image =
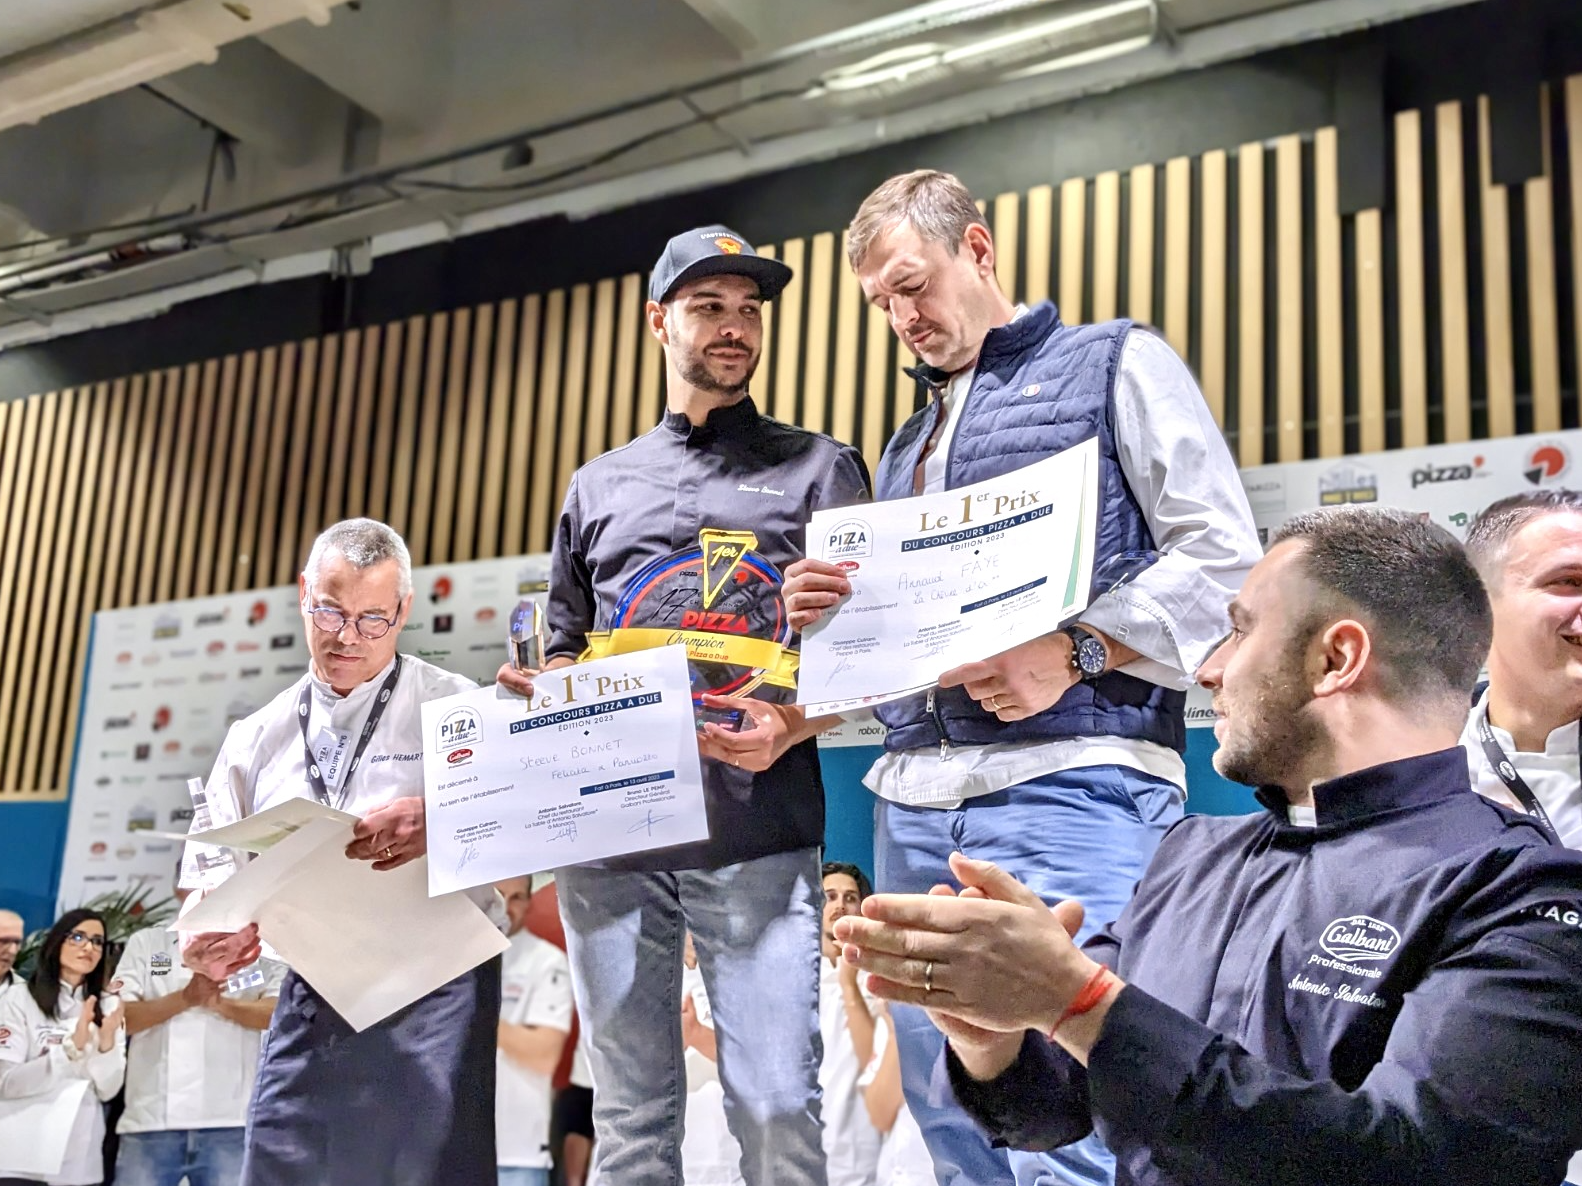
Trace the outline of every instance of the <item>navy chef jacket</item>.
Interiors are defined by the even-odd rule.
[[[1117,1155],[1117,1186],[1313,1186],[1499,1183],[1503,1186],[1558,1186],[1582,1129],[1582,857],[1551,845],[1533,821],[1487,801],[1470,789],[1464,752],[1457,748],[1363,770],[1315,787],[1316,828],[1290,824],[1280,794],[1260,795],[1269,811],[1241,818],[1190,817],[1170,830],[1122,916],[1084,948],[1126,979],[1085,1069],[1042,1035],[1028,1033],[1018,1062],[993,1082],[974,1082],[951,1054],[951,1077],[962,1103],[1002,1143],[1025,1149],[1056,1148],[1096,1129]]]
[[[742,634],[795,644],[785,618],[780,582],[785,568],[806,554],[805,530],[812,511],[868,501],[867,471],[858,451],[831,438],[760,415],[750,398],[713,410],[701,427],[670,410],[652,431],[581,466],[568,488],[553,545],[547,656],[577,658],[594,630],[625,627],[687,629],[731,636]],[[714,760],[702,763],[710,840],[596,862],[604,868],[654,871],[713,868],[824,843],[824,799],[816,746],[811,738],[791,747],[769,770],[756,774]],[[733,569],[698,572],[698,560],[709,553],[712,533],[751,533],[753,544]],[[792,703],[795,690],[765,684],[752,693],[757,699]],[[726,589],[710,602],[700,590],[700,576]]]

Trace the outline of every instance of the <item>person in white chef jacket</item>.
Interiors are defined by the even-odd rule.
[[[262,1052],[248,1118],[243,1186],[497,1186],[494,1111],[501,961],[495,957],[366,1029],[355,1031],[304,977],[288,971]],[[328,527],[314,542],[299,580],[303,628],[311,658],[309,671],[262,709],[231,727],[209,777],[210,796],[228,786],[244,816],[296,798],[312,798],[359,817],[345,855],[387,872],[427,854],[420,705],[476,687],[473,681],[397,651],[413,605],[410,555],[399,535],[384,523],[355,518]],[[188,966],[218,981],[251,964],[260,954],[257,926],[236,932],[188,935],[182,957]],[[504,924],[492,885],[467,894]]]
[[[730,1131],[726,1119],[724,1093],[717,1069],[718,1051],[712,1012],[690,931],[686,936],[683,954],[681,1022],[687,1090],[682,1155],[684,1186],[743,1186],[740,1145]]]
[[[272,960],[260,960],[265,983],[236,992],[182,964],[178,934],[161,927],[149,927],[130,937],[116,969],[128,1037],[125,1108],[117,1127],[120,1136],[115,1175],[117,1186],[202,1186],[235,1186],[240,1181],[247,1109],[255,1081],[261,1034],[270,1022],[286,967]],[[177,897],[183,901],[189,891],[177,889]]]
[[[524,876],[497,883],[510,919],[511,948],[504,956],[497,1058],[496,1137],[500,1186],[549,1186],[552,1161],[549,1142],[553,1079],[571,1029],[574,1008],[569,965],[564,952],[523,928],[530,901],[531,879]]]
[[[858,1081],[870,1121],[884,1137],[877,1164],[876,1186],[936,1186],[937,1180],[930,1155],[920,1128],[907,1106],[903,1095],[898,1050],[893,1035],[893,1023],[881,1001],[875,1013],[874,1054]]]
[[[824,1050],[818,1078],[822,1089],[823,1142],[827,1161],[828,1186],[874,1186],[882,1137],[869,1118],[858,1084],[859,1075],[872,1058],[876,1002],[859,983],[857,966],[841,958],[832,928],[837,919],[860,912],[862,900],[871,892],[871,884],[859,866],[837,862],[823,864],[824,909],[822,923],[822,959],[820,963],[820,1024]]]
[[[65,913],[48,932],[29,980],[0,997],[0,1186],[16,1183],[46,1183],[50,1186],[96,1186],[103,1181],[104,1102],[113,1098],[122,1086],[126,1065],[122,1010],[105,994],[104,947],[107,939],[103,918],[92,910],[78,909]],[[37,1106],[54,1096],[64,1110],[71,1092],[78,1094],[60,1165],[53,1172],[30,1165],[43,1138],[39,1119],[17,1117],[22,1106]]]

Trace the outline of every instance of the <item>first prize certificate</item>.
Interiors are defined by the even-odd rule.
[[[546,671],[537,677],[532,701],[487,687],[422,704],[430,895],[437,895],[524,874],[708,838],[708,830],[685,647],[668,646]]]
[[[1099,455],[1097,439],[1091,439],[1047,459],[995,479],[934,494],[813,513],[807,533],[809,554],[846,569],[852,588],[851,596],[802,635],[798,701],[812,715],[849,711],[934,687],[941,674],[961,665],[985,659],[1054,630],[1086,608],[1090,594],[1097,515]]]

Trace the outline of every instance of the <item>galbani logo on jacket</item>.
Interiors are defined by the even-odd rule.
[[[1320,941],[1322,949],[1336,959],[1349,963],[1384,960],[1393,954],[1401,943],[1401,936],[1393,926],[1366,915],[1354,915],[1334,920],[1325,927]]]

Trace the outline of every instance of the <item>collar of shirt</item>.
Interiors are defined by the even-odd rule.
[[[343,696],[335,692],[327,682],[319,678],[310,667],[308,677],[314,692],[315,700],[334,712],[342,707],[356,709],[367,705],[377,690],[390,673],[396,661],[394,656],[390,661],[372,677]]]
[[[732,405],[712,408],[703,425],[694,425],[684,413],[666,409],[662,423],[668,431],[694,445],[704,445],[719,435],[738,436],[750,433],[760,418],[758,410],[750,397],[745,396]]]
[[[1465,753],[1460,746],[1366,768],[1313,786],[1314,822],[1310,826],[1296,822],[1288,813],[1289,806],[1281,789],[1264,786],[1256,792],[1256,798],[1273,816],[1280,829],[1319,834],[1333,828],[1354,826],[1380,814],[1428,804],[1459,792],[1473,793],[1467,772]]]
[[[1578,753],[1578,723],[1573,721],[1564,724],[1549,733],[1542,754],[1547,757],[1575,757]],[[1481,750],[1478,732],[1478,722],[1487,714],[1489,693],[1486,688],[1479,698],[1463,733],[1463,744]],[[1497,741],[1506,754],[1513,757],[1526,751],[1518,750],[1511,734],[1490,719],[1489,724]]]

